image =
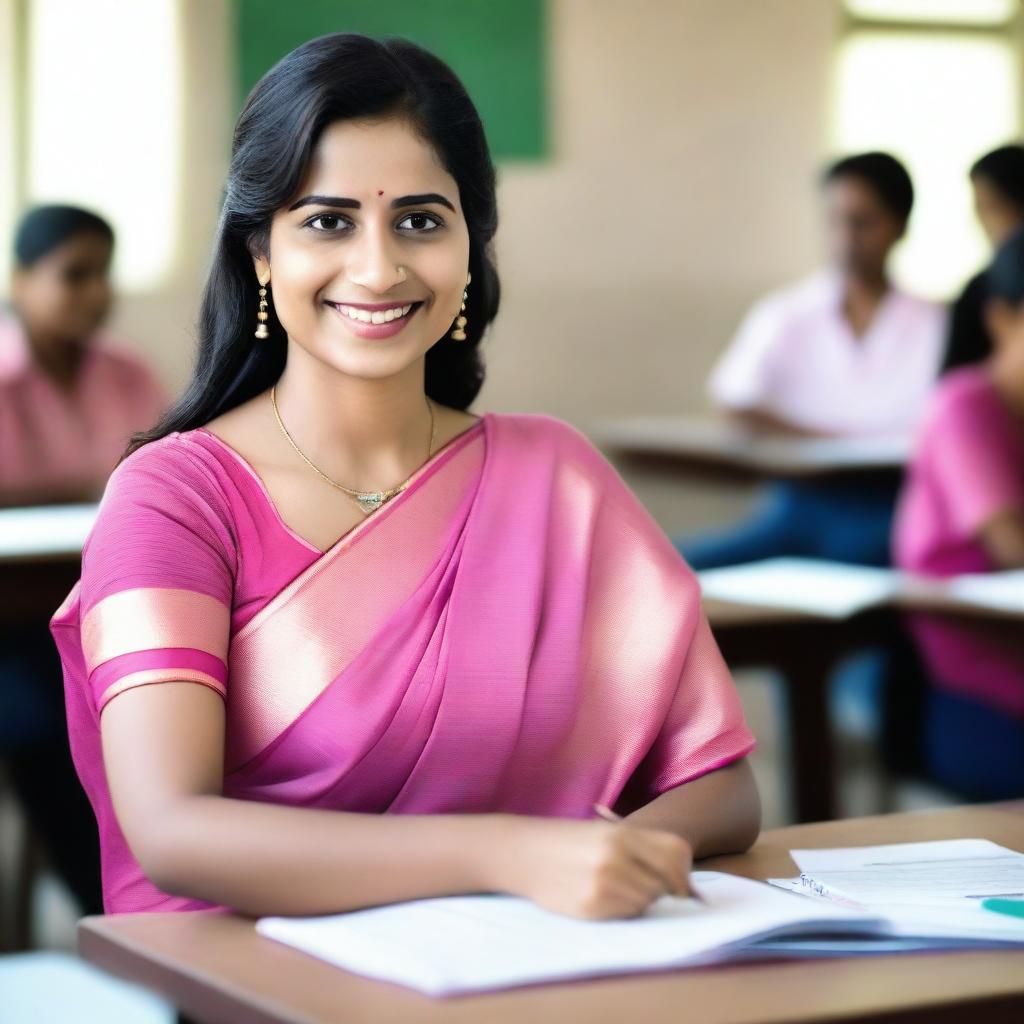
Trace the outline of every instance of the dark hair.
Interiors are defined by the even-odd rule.
[[[70,239],[83,234],[97,234],[105,238],[113,247],[114,241],[114,232],[109,222],[97,214],[85,209],[70,205],[49,204],[37,206],[25,213],[16,229],[13,250],[16,263],[19,267],[28,268]]]
[[[841,158],[827,167],[820,178],[823,185],[842,178],[856,177],[868,185],[883,203],[900,221],[905,222],[909,219],[914,200],[913,184],[909,174],[901,162],[888,153],[874,151]]]
[[[125,454],[170,433],[192,429],[261,393],[280,377],[286,362],[286,333],[271,311],[268,339],[254,340],[258,296],[252,254],[266,251],[271,218],[299,189],[320,134],[334,121],[366,117],[402,116],[430,143],[457,184],[470,241],[466,341],[452,341],[446,333],[425,355],[425,390],[429,397],[444,405],[464,409],[475,399],[484,381],[484,367],[478,348],[483,332],[496,315],[499,302],[499,283],[491,247],[497,224],[495,174],[480,117],[460,80],[442,60],[409,41],[397,38],[378,40],[355,33],[335,33],[311,40],[286,55],[262,77],[247,98],[236,125],[224,198],[198,320],[198,351],[193,376],[181,397],[153,429],[133,436]]]
[[[1016,306],[1024,304],[1024,227],[1012,233],[999,247],[986,273],[986,280],[988,295]]]
[[[970,168],[970,178],[983,177],[1009,202],[1016,207],[1024,217],[1024,145],[1010,144],[993,150],[979,158]]]

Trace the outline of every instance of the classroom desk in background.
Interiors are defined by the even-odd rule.
[[[578,981],[438,1001],[394,985],[360,977],[257,935],[252,920],[231,914],[196,912],[87,917],[79,925],[79,954],[95,965],[161,993],[198,1024],[310,1024],[384,1022],[447,1024],[543,1024],[578,1020],[599,1024],[639,1021],[649,1024],[760,1024],[835,1020],[895,1024],[1017,1024],[1024,1019],[1024,951],[950,952],[758,963]],[[709,859],[700,866],[757,878],[791,876],[797,872],[787,852],[793,848],[836,847],[968,837],[986,838],[1024,852],[1024,801],[795,826],[765,832],[747,854]]]
[[[16,627],[51,617],[80,576],[82,547],[98,511],[97,504],[63,505],[0,509],[0,629]]]
[[[1018,607],[983,607],[938,584],[908,588],[880,603],[840,618],[812,612],[705,596],[703,606],[729,668],[762,667],[778,668],[785,691],[789,757],[789,785],[793,803],[793,819],[798,822],[830,820],[842,815],[837,798],[834,732],[829,711],[829,681],[839,659],[855,651],[879,646],[895,651],[905,639],[902,613],[920,611],[943,616],[954,622],[979,621],[1004,631],[1024,628],[1024,599]]]
[[[590,425],[587,432],[594,442],[625,460],[692,475],[752,479],[781,478],[812,478],[854,474],[895,475],[903,471],[912,451],[912,440],[904,435],[856,438],[771,435],[748,429],[725,418],[674,416],[634,416],[599,420]]]

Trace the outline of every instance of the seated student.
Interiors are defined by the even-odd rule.
[[[8,505],[98,499],[131,433],[150,427],[167,407],[168,399],[153,373],[136,354],[101,329],[112,302],[108,272],[114,247],[114,231],[103,218],[74,206],[48,205],[35,208],[25,215],[17,229],[14,248],[15,264],[11,289],[13,316],[0,318],[0,503]]]
[[[573,426],[543,414],[469,414],[485,376],[478,346],[498,308],[499,284],[491,253],[497,222],[495,175],[480,118],[461,83],[442,61],[408,41],[340,33],[314,39],[281,59],[255,86],[238,120],[224,206],[200,320],[200,355],[190,388],[164,421],[136,442],[113,474],[83,556],[82,578],[50,622],[63,659],[73,755],[100,823],[107,911],[233,908],[247,913],[314,914],[442,894],[496,890],[517,893],[557,912],[593,917],[633,916],[664,892],[686,892],[690,858],[747,848],[760,828],[757,792],[746,756],[755,746],[735,688],[702,611],[697,580],[609,461]],[[598,818],[595,803],[627,816],[625,824]]]
[[[921,429],[907,483],[900,500],[894,534],[894,556],[899,568],[936,577],[1024,568],[1024,230],[1019,230],[1003,243],[986,275],[986,324],[995,344],[992,356],[984,363],[952,370],[936,389]],[[946,702],[967,701],[1016,724],[1017,735],[1024,735],[1024,653],[1018,625],[973,622],[918,613],[910,618],[912,631],[933,684],[947,695]],[[1024,772],[1012,784],[1024,787]]]
[[[1016,230],[1024,225],[1024,145],[1007,145],[984,155],[971,167],[970,176],[978,220],[992,245],[997,248]],[[948,340],[943,366],[943,372],[987,358],[992,352],[992,340],[985,322],[984,312],[986,275],[982,270],[970,280],[952,307]]]
[[[940,306],[904,292],[889,280],[888,263],[892,249],[904,235],[913,204],[913,183],[903,166],[889,154],[873,152],[843,158],[827,168],[822,177],[830,260],[829,268],[756,303],[710,377],[709,391],[719,406],[756,428],[812,435],[906,434],[916,424],[938,372],[946,318]],[[768,488],[751,518],[740,525],[692,538],[676,538],[676,546],[695,569],[702,569],[782,555],[807,555],[868,564],[887,564],[892,512],[899,482],[888,478],[811,484],[777,483]]]
[[[100,330],[112,300],[108,273],[114,238],[110,225],[99,216],[75,207],[50,205],[33,209],[22,219],[15,236],[12,288],[13,317],[0,319],[0,505],[14,505],[97,499],[132,432],[152,426],[166,406],[164,393],[144,363]],[[37,623],[0,630],[0,758],[21,804],[50,861],[86,913],[102,910],[95,822],[70,758],[60,662],[45,619]]]

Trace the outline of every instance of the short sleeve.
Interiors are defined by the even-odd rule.
[[[780,334],[778,315],[773,301],[766,299],[756,304],[747,314],[728,348],[713,368],[708,384],[709,394],[716,403],[729,409],[752,409],[765,407],[771,396],[773,387],[772,376]]]
[[[713,636],[706,614],[700,609],[674,698],[660,730],[639,771],[639,775],[650,798],[724,766],[749,754],[756,745],[755,737],[747,725],[736,685]]]
[[[227,503],[210,469],[199,462],[178,435],[172,435],[139,448],[114,471],[107,485],[96,522],[84,548],[80,589],[81,641],[90,690],[99,713],[113,697],[130,688],[167,681],[189,681],[204,685],[226,697],[227,661],[232,600],[237,561]]]
[[[929,465],[954,530],[961,536],[972,537],[997,513],[1013,508],[1024,509],[1024,471],[1017,460],[1012,446],[1001,442],[1006,435],[1005,415],[994,395],[976,388],[968,391],[960,391],[939,405],[932,422],[928,444]]]

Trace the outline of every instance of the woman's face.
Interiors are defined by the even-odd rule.
[[[1004,195],[984,175],[978,174],[972,177],[972,182],[976,215],[991,244],[997,248],[1024,222],[1021,211],[1006,199]]]
[[[93,231],[71,237],[29,266],[15,270],[11,297],[32,339],[45,344],[60,344],[82,341],[98,328],[109,312],[112,296],[109,278],[112,245],[106,237]]]
[[[269,293],[272,309],[292,341],[325,365],[350,375],[371,378],[392,376],[422,357],[450,328],[459,312],[468,277],[469,239],[456,182],[439,161],[432,147],[404,120],[340,120],[327,127],[316,145],[305,181],[291,201],[273,217],[269,241]],[[268,268],[260,256],[255,261],[257,277]]]

